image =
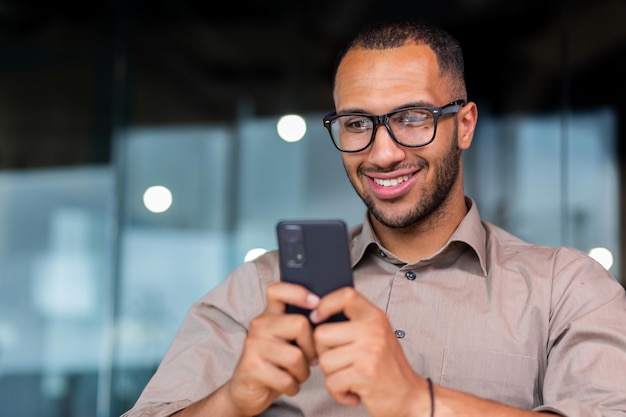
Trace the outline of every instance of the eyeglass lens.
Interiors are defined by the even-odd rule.
[[[383,122],[391,129],[391,133],[395,140],[404,145],[415,147],[430,142],[434,136],[435,126],[435,120],[432,112],[424,109],[409,109],[393,113],[384,118]],[[376,116],[354,115],[342,115],[333,120],[330,125],[332,138],[340,149],[350,151],[364,149],[373,138],[376,121]]]

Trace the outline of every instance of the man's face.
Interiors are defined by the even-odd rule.
[[[342,154],[344,166],[350,182],[376,220],[382,224],[394,228],[403,228],[416,224],[436,211],[445,204],[451,192],[462,193],[461,150],[457,141],[457,116],[453,114],[441,117],[438,122],[435,140],[422,148],[407,148],[395,142],[383,126],[379,126],[373,143],[365,151]],[[384,114],[408,106],[431,106],[440,107],[461,97],[450,97],[447,83],[440,75],[435,55],[429,47],[409,44],[401,47],[387,50],[355,50],[348,53],[338,68],[335,83],[334,97],[337,113],[360,112],[375,114]]]

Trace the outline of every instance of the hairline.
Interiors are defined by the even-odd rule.
[[[440,28],[424,22],[408,20],[382,22],[365,28],[356,35],[338,55],[336,61],[333,73],[333,88],[335,83],[338,69],[347,54],[352,51],[363,50],[384,50],[397,48],[411,44],[425,46],[432,50],[435,56],[439,72],[442,78],[450,80],[450,92],[455,100],[460,99],[467,101],[467,92],[464,74],[464,57],[459,41],[446,31]]]

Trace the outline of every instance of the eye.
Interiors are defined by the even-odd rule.
[[[341,117],[341,124],[344,129],[350,132],[360,132],[364,131],[371,130],[372,126],[372,121],[368,118],[363,116],[351,115],[346,115]]]
[[[431,113],[427,111],[423,110],[407,110],[396,114],[390,119],[394,125],[395,124],[400,125],[404,127],[418,127],[431,122],[433,118]]]

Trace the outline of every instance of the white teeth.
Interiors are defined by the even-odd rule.
[[[394,179],[387,179],[383,180],[383,179],[374,178],[374,182],[379,185],[386,187],[395,186],[409,179],[410,177],[409,175],[405,175]]]

